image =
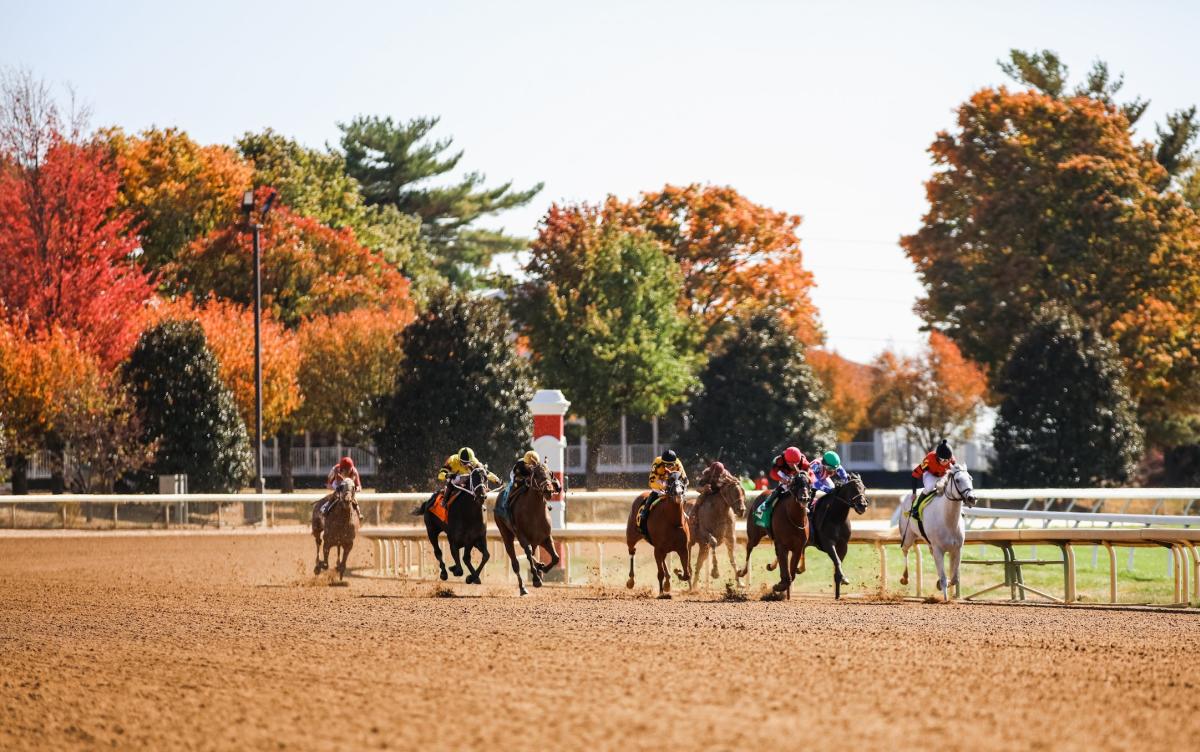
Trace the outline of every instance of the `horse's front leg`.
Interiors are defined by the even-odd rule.
[[[450,571],[454,576],[459,577],[463,575],[463,570],[461,558],[461,549],[452,539],[449,543],[450,552],[454,561],[454,566],[450,567]]]
[[[937,588],[942,592],[944,602],[948,602],[948,582],[945,571],[945,566],[944,557],[946,552],[942,548],[931,543],[930,547],[938,574]]]
[[[314,536],[315,544],[315,558],[314,575],[320,574],[322,570],[321,547],[321,536]]]
[[[790,587],[789,570],[789,552],[783,544],[776,542],[775,545],[776,555],[776,559],[779,564],[779,570],[780,582],[773,587],[774,591],[778,593],[784,593],[788,591]]]
[[[537,567],[540,572],[544,574],[552,569],[560,563],[561,559],[556,549],[556,545],[553,539],[552,534],[539,544],[550,558],[548,563],[537,562]]]
[[[949,568],[951,579],[949,585],[956,587],[956,598],[959,594],[957,590],[960,583],[959,579],[959,575],[962,552],[962,545],[951,547],[948,551],[950,561]]]
[[[656,545],[654,552],[657,568],[657,574],[660,591],[660,596],[669,595],[670,589],[670,579],[668,569],[666,563],[666,550],[660,550]]]
[[[466,584],[476,584],[478,581],[477,572],[472,563],[472,553],[473,549],[472,544],[468,544],[463,547],[462,552],[463,560],[468,574],[465,580]]]
[[[734,551],[735,544],[733,535],[731,531],[725,539],[725,545],[728,557],[730,569],[735,574],[735,585],[740,586],[742,585],[741,577],[738,575],[738,571],[736,567]]]
[[[490,558],[485,534],[485,536],[475,542],[475,548],[480,551],[481,556],[479,565],[475,571],[475,584],[481,584],[481,578],[483,569]]]
[[[533,586],[540,588],[543,583],[542,573],[535,558],[534,552],[534,548],[531,544],[523,543],[522,548],[525,553],[528,563],[530,576]]]

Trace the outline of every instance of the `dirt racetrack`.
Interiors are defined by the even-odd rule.
[[[463,597],[433,597],[433,585],[355,578],[344,588],[307,575],[311,542],[299,535],[244,534],[140,537],[0,538],[0,749],[590,749],[1169,749],[1200,747],[1200,614],[1189,613],[796,599],[790,602],[721,602],[714,594],[663,601],[606,590],[542,589],[521,600],[507,587],[455,587]],[[355,567],[370,564],[365,545],[351,559]]]

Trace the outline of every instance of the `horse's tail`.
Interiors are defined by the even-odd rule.
[[[891,517],[890,522],[891,526],[894,526],[898,527],[900,520],[906,496],[902,495],[899,500],[899,502]]]

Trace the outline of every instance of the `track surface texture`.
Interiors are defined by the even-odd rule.
[[[454,585],[459,597],[435,597],[433,584],[351,578],[348,588],[309,575],[311,539],[280,535],[218,535],[132,538],[98,535],[87,538],[0,539],[0,749],[638,749],[1196,749],[1200,742],[1200,618],[1196,614],[872,601],[722,602],[716,594],[678,595],[671,601],[610,590],[541,589],[521,600],[511,587]],[[370,566],[370,549],[365,545],[352,555],[352,567]]]

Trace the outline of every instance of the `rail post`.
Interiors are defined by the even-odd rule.
[[[545,461],[549,469],[563,486],[565,469],[564,456],[566,447],[564,425],[565,417],[571,404],[558,389],[543,389],[536,392],[528,404],[533,418],[533,448]],[[565,526],[565,496],[561,491],[551,497],[549,504],[552,530],[562,530]],[[562,561],[562,570],[554,572],[554,580],[566,579],[569,550],[559,541],[555,546]]]

